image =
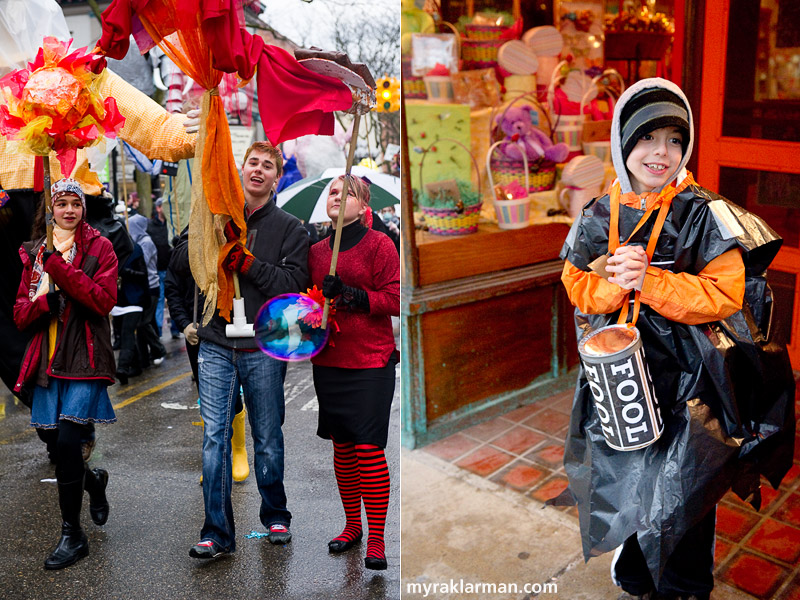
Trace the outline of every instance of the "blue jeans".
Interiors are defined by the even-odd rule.
[[[156,331],[161,338],[164,318],[164,307],[165,303],[164,284],[166,273],[166,271],[158,271],[160,292],[155,314],[156,327]],[[173,336],[174,336],[180,333],[174,320],[170,317],[170,329]]]
[[[164,290],[164,282],[166,274],[166,271],[158,271],[159,283],[159,295],[155,312],[155,318],[156,332],[161,338],[164,318],[164,303],[165,299]]]
[[[243,390],[254,446],[254,469],[261,498],[260,519],[267,529],[271,524],[290,525],[291,514],[286,507],[287,501],[283,483],[284,471],[284,441],[281,427],[285,417],[284,386],[287,365],[260,352],[236,351],[202,339],[200,343],[198,359],[200,411],[204,424],[203,459],[203,491],[205,507],[205,520],[201,533],[201,539],[212,539],[229,551],[235,550],[235,531],[231,498],[232,476],[231,451],[232,422],[234,415],[234,401],[241,385]]]

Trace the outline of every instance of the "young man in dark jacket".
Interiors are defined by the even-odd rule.
[[[212,558],[235,550],[235,537],[231,495],[230,443],[233,403],[241,384],[254,440],[254,466],[261,498],[260,519],[269,532],[269,541],[278,544],[289,543],[291,514],[286,507],[286,496],[283,483],[284,447],[282,431],[285,409],[283,388],[287,365],[259,351],[254,338],[227,338],[226,321],[217,312],[208,324],[199,329],[199,388],[204,426],[203,461],[203,488],[205,504],[205,520],[201,533],[201,541],[190,549],[190,556],[197,558]],[[261,306],[276,295],[304,290],[308,283],[308,235],[299,220],[279,209],[272,200],[273,188],[282,171],[281,152],[267,142],[256,142],[247,150],[242,169],[245,203],[246,245],[239,242],[241,233],[231,220],[225,227],[226,238],[237,243],[223,263],[224,269],[237,272],[248,323],[252,323]]]
[[[166,272],[164,283],[164,291],[173,321],[184,334],[186,353],[190,363],[194,379],[199,389],[198,365],[199,339],[197,333],[198,310],[202,310],[204,298],[198,291],[190,269],[188,253],[188,225],[176,240]],[[246,413],[240,394],[237,394],[233,424],[232,445],[232,473],[234,481],[239,482],[246,480],[249,475],[249,466],[245,441],[245,421]]]

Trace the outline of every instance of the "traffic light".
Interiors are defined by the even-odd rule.
[[[389,112],[395,112],[400,110],[401,95],[400,82],[397,78],[392,78],[391,87],[392,92],[391,103],[391,107]]]
[[[389,77],[385,76],[377,80],[376,98],[377,102],[375,110],[378,112],[393,112],[400,109],[400,82],[395,78]]]

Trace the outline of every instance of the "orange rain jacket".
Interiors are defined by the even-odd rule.
[[[706,323],[726,318],[742,308],[745,286],[745,270],[739,249],[732,249],[715,258],[698,274],[678,273],[652,265],[648,266],[642,287],[641,302],[649,305],[660,314],[671,320],[691,325]],[[584,314],[604,314],[617,311],[630,296],[631,291],[609,282],[596,273],[580,270],[566,259],[562,276],[570,301]],[[696,185],[690,173],[678,187],[669,186],[658,194],[651,193],[640,196],[633,192],[620,195],[620,185],[617,181],[608,192],[612,195],[617,194],[622,205],[639,209],[643,200],[645,210],[654,205],[658,206],[689,186]]]

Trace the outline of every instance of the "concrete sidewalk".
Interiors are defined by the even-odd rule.
[[[575,600],[616,600],[622,592],[610,580],[611,553],[583,562],[577,521],[573,516],[469,472],[421,450],[402,450],[402,598],[433,598],[440,600],[527,600],[533,598]],[[711,600],[754,600],[752,596],[718,581]],[[495,593],[485,587],[479,593],[466,593],[468,584],[496,584]],[[518,591],[514,592],[509,584],[516,584]],[[501,591],[504,583],[510,591]]]

